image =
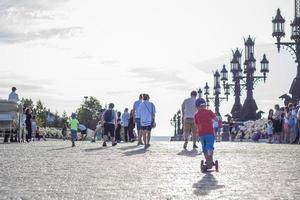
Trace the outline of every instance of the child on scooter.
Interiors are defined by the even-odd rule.
[[[205,160],[205,164],[201,170],[206,171],[207,169],[211,169],[214,165],[213,159],[214,145],[215,140],[213,126],[212,122],[213,120],[217,121],[218,119],[216,115],[211,110],[207,108],[206,103],[206,101],[202,98],[198,98],[196,101],[197,112],[195,115],[195,122],[197,129],[198,135],[199,135],[202,146],[202,150],[204,154]]]

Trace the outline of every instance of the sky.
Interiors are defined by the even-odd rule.
[[[293,79],[296,75],[296,64],[288,51],[283,50],[278,54],[272,35],[272,17],[276,16],[276,8],[281,8],[282,14],[286,19],[285,27],[288,41],[290,34],[290,22],[294,15],[294,0],[288,0],[184,0],[95,0],[0,0],[0,98],[7,98],[12,86],[16,86],[19,96],[36,100],[40,99],[53,111],[72,113],[83,101],[85,96],[95,96],[103,104],[114,102],[117,109],[123,111],[125,107],[131,108],[140,93],[148,93],[157,110],[157,127],[154,131],[154,135],[173,135],[173,130],[169,120],[181,106],[184,99],[189,97],[191,91],[204,86],[206,82],[213,88],[213,72],[224,64],[229,68],[233,48],[244,48],[243,38],[250,35],[255,38],[255,55],[258,70],[264,52],[270,62],[270,71],[266,83],[261,82],[257,83],[254,96],[260,110],[267,112],[276,103],[282,103],[278,97],[288,91]],[[220,111],[222,115],[229,113],[235,97],[231,96],[228,102],[221,102]],[[242,104],[246,93],[244,92],[242,98]]]

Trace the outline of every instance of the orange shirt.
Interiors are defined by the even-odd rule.
[[[214,134],[213,128],[213,124],[212,120],[216,119],[216,116],[211,110],[207,109],[199,109],[195,115],[195,122],[197,129],[198,135],[201,136],[209,134]]]

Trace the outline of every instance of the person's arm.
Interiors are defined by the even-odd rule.
[[[184,125],[184,114],[185,104],[185,100],[182,104],[181,108],[182,116],[182,120],[181,118],[182,122],[182,125]]]

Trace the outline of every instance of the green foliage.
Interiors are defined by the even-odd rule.
[[[33,109],[34,108],[34,104],[32,99],[24,98],[21,99],[21,103],[24,109],[25,108],[29,108]]]
[[[102,106],[99,100],[91,96],[85,100],[80,106],[81,107],[77,109],[77,118],[82,125],[83,123],[86,127],[94,130],[99,120],[99,113],[102,108]]]
[[[44,105],[41,100],[38,100],[35,107],[34,106],[33,112],[35,116],[36,114],[37,121],[39,126],[42,127],[46,127],[47,119],[47,109]]]
[[[184,133],[181,131],[183,131],[181,127],[182,124],[180,123],[182,122],[181,115],[181,111],[179,110],[178,109],[177,113],[174,114],[170,121],[171,125],[174,126],[174,136]]]

